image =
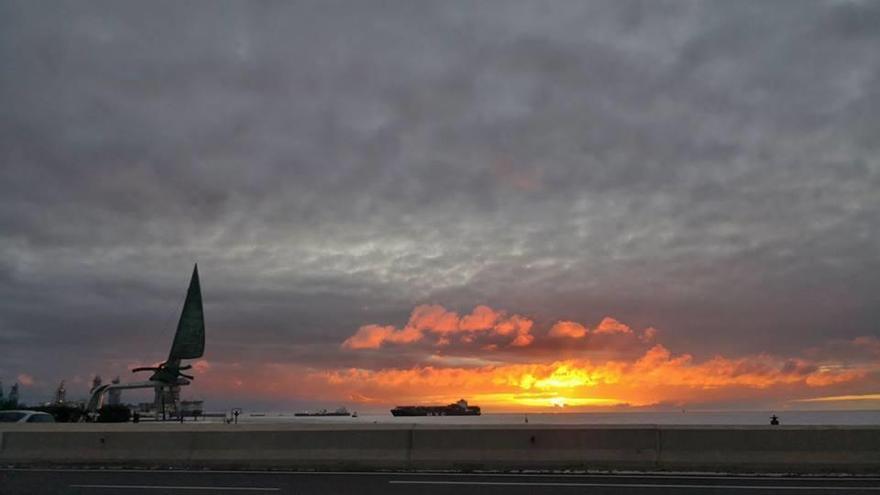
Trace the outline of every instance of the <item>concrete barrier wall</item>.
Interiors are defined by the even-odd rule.
[[[66,429],[4,431],[0,463],[94,464],[176,466],[272,467],[277,466],[376,468],[395,467],[407,464],[411,434],[405,429],[388,430],[378,429],[284,429],[280,430],[231,426],[226,428],[182,428],[170,429],[163,426],[117,425],[107,429],[79,428],[85,425],[66,425]]]
[[[648,427],[603,427],[599,428],[524,427],[489,429],[439,429],[417,428],[413,432],[412,464],[419,467],[442,468],[446,466],[501,469],[510,468],[580,468],[584,466],[630,468],[653,468],[657,458],[656,429]]]
[[[664,427],[659,429],[661,449],[657,464],[669,469],[683,468],[701,469],[722,464],[731,470],[751,469],[804,472],[830,470],[845,471],[880,471],[880,427],[747,427],[735,426],[731,427]]]
[[[11,425],[0,428],[0,464],[187,466],[239,468],[344,469],[615,469],[804,472],[880,472],[880,427],[596,426],[485,426],[381,425],[174,425],[164,424],[60,425]]]

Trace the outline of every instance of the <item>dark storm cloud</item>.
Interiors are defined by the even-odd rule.
[[[0,342],[5,353],[0,379],[25,372],[52,381],[67,371],[113,373],[106,360],[160,360],[165,352],[193,259],[201,263],[213,359],[349,364],[354,357],[338,353],[338,344],[365,323],[403,324],[414,305],[433,302],[464,311],[480,303],[528,315],[546,327],[558,318],[594,322],[609,314],[640,327],[654,326],[695,352],[789,351],[828,339],[878,334],[880,262],[880,168],[876,136],[880,133],[880,61],[877,57],[880,5],[874,2],[439,2],[70,3],[2,2],[0,9],[0,230]]]

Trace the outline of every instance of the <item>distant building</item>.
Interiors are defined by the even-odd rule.
[[[117,389],[111,388],[108,393],[108,405],[112,406],[116,406],[121,404],[121,389]],[[117,377],[110,382],[113,384],[119,384],[121,379],[117,376]]]
[[[198,416],[202,415],[203,411],[203,400],[180,400],[180,406],[179,411],[181,415],[186,416]]]
[[[62,380],[56,390],[54,400],[54,404],[64,404],[66,401],[66,395],[65,382]]]
[[[95,390],[102,385],[102,381],[101,376],[97,375],[93,378],[92,387],[89,392],[91,392]]]
[[[9,397],[8,401],[14,405],[18,404],[19,396],[19,387],[18,383],[15,383],[10,390]]]
[[[174,417],[178,416],[178,413],[183,410],[184,404],[191,408],[195,407],[192,403],[198,402],[200,407],[202,401],[180,401],[180,386],[172,386],[168,387],[164,387],[160,394],[157,390],[156,402],[142,402],[137,404],[137,409],[140,413],[147,414],[156,414],[161,417],[164,407],[164,412],[167,416]]]
[[[180,386],[176,385],[163,388],[163,392],[160,401],[161,402],[160,407],[164,406],[164,412],[172,417],[177,416],[180,400]]]

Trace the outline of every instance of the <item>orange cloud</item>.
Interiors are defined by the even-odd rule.
[[[352,336],[344,341],[342,347],[350,349],[378,349],[386,343],[407,344],[421,341],[427,333],[437,335],[434,345],[445,346],[451,344],[453,335],[461,335],[459,340],[467,344],[475,340],[472,334],[481,333],[489,335],[512,337],[508,345],[516,347],[528,346],[533,342],[534,336],[530,334],[534,321],[520,315],[510,315],[483,305],[478,306],[469,314],[462,316],[439,305],[421,305],[414,308],[406,325],[401,330],[389,325],[385,326],[373,324],[363,326]]]
[[[203,373],[207,372],[211,369],[211,365],[209,361],[205,359],[200,359],[192,363],[193,371],[199,373]]]
[[[475,307],[471,314],[461,318],[459,325],[459,329],[463,331],[475,331],[493,328],[498,320],[503,315],[484,305],[480,305]]]
[[[869,336],[864,336],[855,338],[851,341],[853,345],[865,350],[875,355],[880,359],[880,338]]]
[[[419,329],[411,327],[407,327],[401,330],[397,330],[392,326],[383,326],[371,324],[360,327],[354,335],[343,342],[342,346],[351,349],[376,349],[382,346],[384,342],[401,343],[408,343],[415,342],[422,339],[423,335]]]
[[[461,331],[459,314],[448,311],[443,307],[439,305],[421,305],[414,308],[406,328],[413,328],[419,330],[425,330],[441,334],[448,333],[453,333]]]
[[[515,335],[514,339],[511,343],[512,346],[522,347],[527,346],[533,342],[534,338],[530,333],[534,323],[532,320],[518,315],[514,315],[499,322],[493,329],[496,334],[506,336],[511,335]]]
[[[557,321],[551,328],[548,334],[551,337],[566,337],[578,339],[585,337],[588,333],[588,329],[579,323],[571,321]]]
[[[796,400],[792,402],[802,402],[806,403],[815,402],[836,402],[859,401],[876,401],[880,402],[880,394],[862,394],[858,395],[848,395],[834,396],[818,397]]]
[[[611,336],[618,335],[634,335],[633,330],[627,325],[611,317],[605,317],[601,321],[595,328],[591,330],[578,322],[561,320],[555,323],[546,335],[552,338],[565,338],[582,339],[586,337],[590,334]],[[646,328],[638,339],[643,342],[647,342],[651,340],[656,336],[657,330],[653,328]]]
[[[807,386],[816,387],[822,387],[859,380],[865,377],[869,371],[865,370],[848,370],[831,372],[824,369],[810,375],[806,379]]]
[[[593,331],[595,334],[613,334],[617,333],[626,334],[632,333],[632,329],[628,326],[611,317],[605,317]]]
[[[17,376],[17,382],[24,386],[30,386],[34,385],[35,381],[33,377],[26,373],[22,373]]]
[[[534,336],[527,333],[521,333],[516,336],[510,345],[516,347],[524,347],[530,345],[534,340]]]

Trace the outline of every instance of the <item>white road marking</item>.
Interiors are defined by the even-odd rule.
[[[391,480],[388,484],[417,485],[502,486],[566,487],[643,488],[712,489],[745,490],[815,490],[880,491],[880,487],[818,486],[784,486],[762,485],[749,486],[745,485],[707,485],[685,484],[653,484],[631,483],[587,483],[537,482],[533,483],[523,482],[491,482],[423,481]]]
[[[89,484],[74,484],[68,486],[72,488],[105,489],[131,489],[148,490],[152,489],[157,490],[209,490],[218,491],[216,490],[226,491],[279,492],[280,488],[240,487],[214,486],[170,486],[148,485],[111,485]]]
[[[96,469],[74,468],[69,469],[37,468],[12,468],[0,467],[0,471],[55,472],[121,473],[162,474],[205,474],[209,475],[224,474],[308,475],[390,476],[425,476],[487,477],[576,478],[607,478],[680,479],[741,480],[748,480],[827,481],[880,481],[880,477],[856,475],[829,476],[774,474],[762,475],[747,475],[667,474],[652,472],[641,474],[637,472],[616,474],[610,473],[494,473],[488,472],[482,473],[438,472],[424,471],[420,472],[370,471],[359,472],[355,471],[294,471],[272,470],[213,470],[153,469]]]

